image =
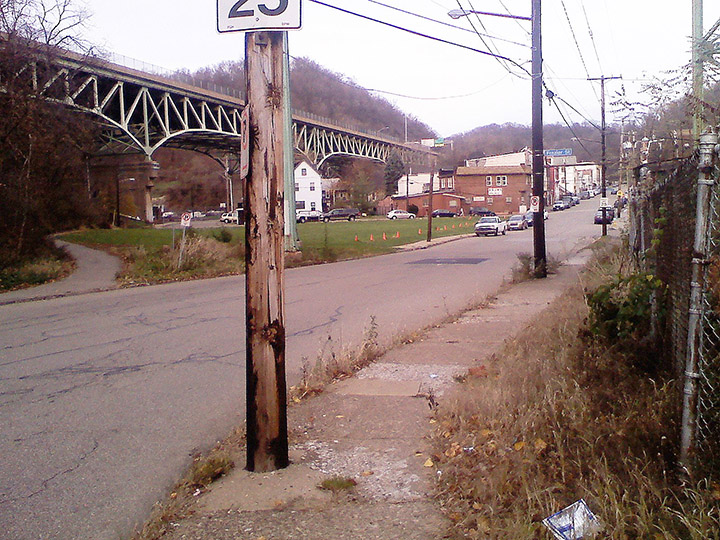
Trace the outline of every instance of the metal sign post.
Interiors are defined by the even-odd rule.
[[[188,212],[184,212],[181,217],[181,225],[183,230],[180,248],[177,269],[180,270],[182,263],[183,255],[185,247],[186,239],[186,233],[187,229],[191,224],[192,215]]]

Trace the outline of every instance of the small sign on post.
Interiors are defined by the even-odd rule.
[[[240,160],[240,176],[242,180],[247,177],[249,170],[249,107],[246,106],[241,113],[241,137]]]
[[[540,210],[540,197],[538,196],[531,196],[530,203],[530,211],[535,212],[539,212]]]
[[[186,234],[187,228],[191,225],[192,214],[188,212],[184,212],[181,217],[181,224],[183,231],[180,248],[178,259],[177,269],[180,270],[182,263],[186,240]]]

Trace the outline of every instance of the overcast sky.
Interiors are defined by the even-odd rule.
[[[388,92],[380,94],[403,110],[428,124],[444,137],[492,123],[530,123],[530,81],[508,72],[508,65],[491,57],[413,35],[303,0],[303,29],[290,32],[290,54],[296,57],[306,57],[366,88]],[[544,73],[548,86],[592,121],[600,121],[599,84],[586,81],[587,76],[623,76],[623,81],[607,81],[608,96],[622,87],[633,97],[646,79],[686,65],[690,60],[691,0],[544,0],[542,4]],[[90,41],[105,50],[173,70],[183,68],[190,70],[228,60],[241,60],[245,43],[242,33],[219,34],[216,29],[216,0],[85,0],[91,16],[85,35]],[[530,70],[530,23],[488,16],[452,20],[446,13],[460,5],[465,9],[529,16],[531,0],[323,0],[323,2],[440,38],[487,51],[487,45]],[[706,30],[720,18],[720,0],[705,1],[704,26]],[[381,6],[378,2],[463,28],[459,30]],[[545,101],[545,123],[562,121],[554,108]],[[570,121],[584,121],[578,114],[566,108],[562,109]],[[483,43],[469,23],[473,22],[478,32],[492,36]],[[272,8],[279,0],[262,0]],[[246,5],[257,4],[258,0],[250,0]]]

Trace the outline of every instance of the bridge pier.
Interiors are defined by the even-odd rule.
[[[159,173],[160,164],[147,157],[136,155],[127,155],[97,156],[90,159],[89,170],[92,185],[96,187],[93,191],[103,198],[106,204],[113,211],[115,225],[120,224],[116,214],[133,217],[151,224],[154,219],[153,214],[151,192]]]

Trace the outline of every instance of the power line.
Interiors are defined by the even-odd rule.
[[[471,26],[473,30],[478,36],[483,44],[491,51],[493,50],[485,40],[481,34],[477,29],[472,21],[469,17],[466,17]],[[462,12],[466,12],[461,3],[460,0],[456,0],[458,6]],[[512,73],[512,71],[498,59],[498,61],[503,68]],[[482,22],[476,13],[476,17],[484,30],[486,30],[482,24]],[[475,11],[473,7],[471,2],[469,2],[472,11]],[[496,52],[496,59],[500,56],[498,52]]]
[[[572,110],[582,118],[588,123],[597,129],[599,130],[602,129],[585,116],[573,106],[568,102],[561,97],[559,96],[554,96],[555,98],[560,100],[561,101]]]
[[[465,32],[476,33],[469,29],[443,21],[412,12],[387,4],[381,2],[377,0],[366,0],[372,3],[409,15],[431,22],[443,25],[454,29],[461,30]],[[488,34],[481,34],[484,36],[494,40],[497,40],[523,47],[530,48],[532,47],[530,45],[495,36]]]
[[[527,69],[517,62],[507,57],[465,45],[440,38],[413,30],[368,16],[354,12],[317,0],[308,0],[311,2],[351,15],[373,22],[412,34],[416,36],[451,45],[492,57],[507,61],[518,67],[529,76],[531,76]]]
[[[600,59],[594,38],[594,36],[583,0],[580,0],[580,2],[585,18],[587,25],[588,31],[598,64],[601,73],[604,72]]]
[[[581,62],[586,74],[586,77],[589,78],[590,76],[587,66],[578,41],[564,0],[560,0],[563,9],[566,17],[567,22],[578,52]],[[593,93],[599,102],[600,98],[594,86],[591,86]]]
[[[515,20],[515,22],[529,37],[532,33],[525,27],[522,24],[519,20]],[[508,14],[512,15],[511,11],[508,8],[502,0],[498,1]]]
[[[488,89],[500,83],[507,78],[510,73],[505,73],[500,79],[476,91],[461,95],[443,96],[412,96],[385,90],[365,87],[354,82],[348,81],[341,79],[336,79],[339,83],[350,87],[364,90],[370,92],[384,94],[409,99],[417,100],[434,101],[454,99],[459,99],[476,95],[484,92]],[[291,55],[289,56],[294,60],[303,60],[301,58]]]
[[[560,0],[561,5],[563,9],[571,34],[580,58],[581,62],[586,74],[586,77],[590,77],[589,72],[575,33],[568,11],[564,0]]]
[[[467,94],[450,96],[430,97],[424,97],[412,96],[376,89],[365,88],[366,91],[385,94],[415,100],[426,100],[430,101],[435,100],[443,100],[464,98],[480,94],[503,81],[511,73],[507,73],[497,81],[481,89]]]
[[[556,96],[552,96],[550,99],[551,103],[555,106],[563,121],[566,125],[582,148],[585,150],[588,155],[592,158],[592,153],[587,149],[578,136],[558,105],[555,100]]]

